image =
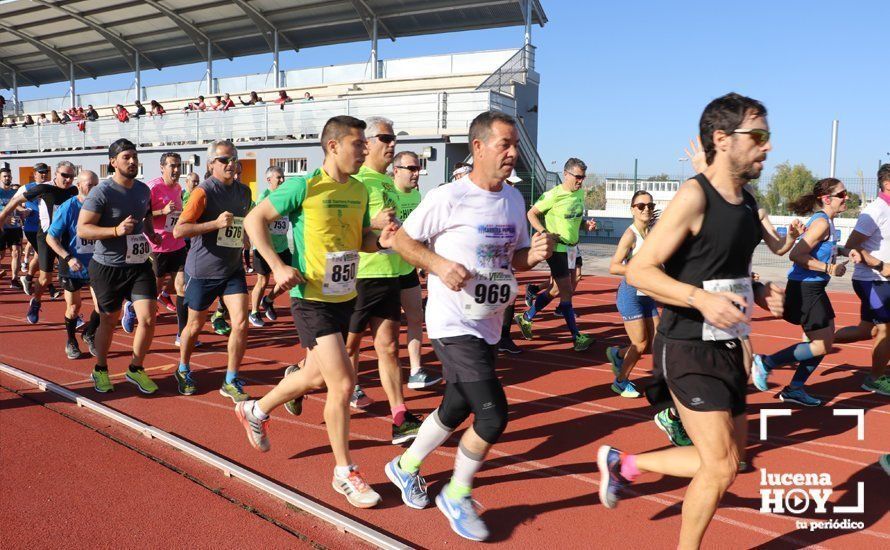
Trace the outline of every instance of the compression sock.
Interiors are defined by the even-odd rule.
[[[95,333],[100,323],[100,316],[97,311],[93,311],[88,322],[87,323],[84,328],[83,334],[91,337],[95,336]]]
[[[422,462],[430,453],[441,445],[451,434],[453,430],[442,425],[439,419],[437,409],[423,421],[416,437],[409,447],[402,456],[399,463],[400,468],[411,473],[417,472]]]
[[[455,459],[455,464],[453,474],[446,490],[446,496],[455,500],[462,498],[470,494],[474,477],[484,463],[484,456],[471,452],[461,443],[458,448]]]
[[[810,343],[798,343],[775,353],[771,355],[762,355],[763,363],[768,369],[772,369],[793,363],[812,359],[814,355],[811,350]]]
[[[792,389],[802,388],[810,376],[815,370],[821,362],[825,356],[821,356],[801,361],[795,372],[790,385]]]
[[[559,306],[567,326],[574,338],[579,334],[576,322],[576,316],[571,301],[561,302]]]
[[[543,291],[537,295],[530,309],[526,311],[524,315],[526,320],[532,320],[538,311],[542,311],[552,300],[553,298],[548,291]]]
[[[69,343],[76,342],[76,338],[77,318],[71,319],[65,317],[65,325],[67,337]]]

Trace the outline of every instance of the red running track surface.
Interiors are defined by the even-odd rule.
[[[536,319],[534,341],[518,341],[524,353],[499,358],[498,369],[510,403],[510,424],[477,479],[474,497],[484,505],[493,545],[514,548],[553,546],[674,548],[680,524],[680,509],[687,481],[649,474],[641,477],[615,511],[599,504],[596,450],[604,442],[633,453],[663,448],[670,444],[652,421],[653,410],[644,399],[623,399],[610,390],[611,374],[604,347],[627,342],[615,305],[616,278],[584,277],[574,301],[581,329],[595,336],[598,343],[585,353],[573,353],[562,321],[549,308]],[[329,486],[333,466],[322,417],[323,393],[310,395],[299,418],[277,410],[270,425],[271,451],[262,455],[250,448],[230,403],[216,392],[225,371],[225,338],[208,333],[192,364],[200,391],[193,397],[178,396],[171,373],[178,361],[174,315],[163,310],[145,369],[160,383],[159,394],[145,397],[122,380],[133,338],[118,329],[109,362],[116,390],[110,394],[96,394],[89,380],[91,357],[73,361],[64,358],[63,302],[44,301],[41,323],[32,327],[23,321],[27,303],[20,291],[4,289],[0,295],[0,360],[71,389],[122,412],[184,438],[416,547],[443,548],[462,543],[435,507],[420,511],[406,508],[383,472],[383,465],[402,450],[390,444],[389,410],[377,376],[371,339],[363,341],[360,383],[376,402],[368,411],[352,413],[352,456],[384,501],[377,509],[355,510]],[[3,374],[0,384],[23,395],[3,393],[0,408],[3,416],[2,491],[23,504],[5,508],[0,518],[12,540],[33,541],[33,517],[42,517],[41,526],[76,545],[99,542],[106,545],[154,540],[176,545],[166,517],[158,510],[144,526],[146,539],[135,539],[125,514],[109,514],[100,534],[75,523],[86,503],[104,499],[106,509],[185,509],[184,520],[200,528],[184,531],[189,541],[216,541],[220,533],[254,531],[275,547],[282,536],[337,548],[363,544],[185,457],[110,425],[106,420],[33,391]],[[761,409],[788,408],[773,396],[791,378],[791,369],[778,370],[771,379],[775,391],[760,393],[750,386],[748,455],[756,470],[739,476],[722,503],[703,542],[706,547],[802,547],[858,548],[890,545],[886,492],[890,479],[876,464],[879,454],[889,452],[890,400],[858,388],[870,358],[870,342],[845,345],[824,360],[809,382],[811,393],[829,401],[825,406],[771,419],[768,442],[757,437]],[[828,503],[855,506],[857,482],[864,482],[864,514],[806,513],[802,515],[760,514],[760,467],[772,473],[829,473],[835,490]],[[282,297],[279,301],[280,320],[262,329],[251,328],[242,374],[252,395],[262,395],[280,380],[284,367],[303,357]],[[757,352],[771,353],[800,339],[799,329],[757,311],[751,338]],[[457,436],[426,460],[422,470],[434,497],[450,476]],[[427,391],[404,390],[409,409],[426,415],[438,405],[442,387]],[[851,294],[833,294],[838,326],[858,323],[858,300]],[[863,523],[862,529],[808,531],[796,522],[846,518]],[[856,440],[856,418],[832,416],[832,409],[864,409],[865,440]],[[651,369],[651,357],[645,356],[631,377],[644,384]],[[112,442],[77,422],[109,431],[128,446]],[[428,344],[424,346],[424,362],[435,370],[440,367]],[[44,498],[45,493],[63,485],[65,499]],[[176,467],[172,471],[145,457],[158,456]],[[534,273],[522,279],[541,283],[547,274]],[[96,490],[104,480],[116,489]],[[208,492],[207,487],[221,488],[221,497]],[[197,483],[182,480],[184,473],[197,478]],[[241,538],[222,538],[235,547]],[[7,433],[21,443],[9,446]]]

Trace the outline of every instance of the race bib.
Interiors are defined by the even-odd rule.
[[[322,292],[326,295],[337,296],[349,294],[355,291],[357,268],[359,260],[359,256],[357,251],[342,251],[340,252],[330,252],[326,254],[325,261],[325,273],[322,288]]]
[[[244,240],[243,217],[234,217],[231,226],[217,230],[217,239],[216,243],[218,246],[230,248],[242,248],[244,244]]]
[[[281,218],[269,224],[269,229],[271,234],[281,236],[286,235],[289,227],[289,220],[286,218]]]
[[[126,264],[141,264],[147,261],[150,253],[150,245],[148,240],[145,235],[140,233],[127,235],[127,250],[125,260]]]
[[[176,225],[181,214],[181,211],[174,211],[167,214],[164,227],[164,231],[172,234],[175,226]]]
[[[476,273],[461,292],[461,312],[466,319],[477,320],[490,318],[501,315],[506,308],[514,301],[518,291],[518,285],[512,270],[484,270]]]
[[[720,329],[704,321],[702,327],[702,341],[723,341],[747,337],[750,333],[750,321],[754,302],[752,282],[750,276],[745,278],[712,280],[703,282],[703,289],[709,292],[730,292],[738,294],[744,297],[746,302],[742,311],[746,316],[746,320],[726,329]]]
[[[80,255],[84,255],[93,254],[94,250],[95,240],[89,240],[82,238],[78,237],[76,240],[76,253]]]

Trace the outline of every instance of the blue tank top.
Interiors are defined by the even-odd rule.
[[[831,219],[822,211],[816,213],[805,223],[807,229],[816,219],[823,218],[829,223],[829,237],[816,245],[810,252],[810,256],[819,261],[829,264],[834,264],[837,256],[838,238],[835,231],[835,227]],[[788,274],[788,280],[807,282],[819,282],[830,280],[830,275],[821,271],[816,271],[804,268],[795,263],[792,267]]]
[[[39,201],[26,201],[23,206],[30,210],[30,214],[24,218],[24,225],[23,230],[26,232],[36,232],[40,230],[39,207]],[[25,185],[25,190],[29,191],[38,185],[36,182],[31,182]]]

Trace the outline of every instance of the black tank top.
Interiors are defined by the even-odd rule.
[[[738,205],[731,204],[722,197],[702,173],[694,177],[703,190],[706,201],[703,223],[698,235],[688,237],[665,264],[665,272],[674,279],[701,288],[704,281],[723,279],[749,278],[752,255],[762,236],[756,201],[747,191],[742,190],[743,202]],[[657,332],[668,338],[687,340],[702,340],[703,315],[694,308],[666,305]]]

